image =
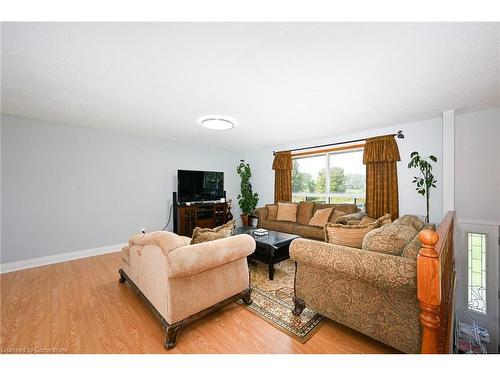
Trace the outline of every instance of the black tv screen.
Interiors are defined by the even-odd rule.
[[[224,197],[224,177],[223,172],[200,171],[182,170],[178,170],[178,199],[180,203],[211,201],[219,200]]]

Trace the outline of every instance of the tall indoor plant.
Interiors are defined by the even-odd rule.
[[[410,161],[407,168],[418,168],[420,172],[420,176],[415,176],[412,182],[416,184],[416,190],[418,194],[425,196],[426,200],[426,223],[429,223],[429,208],[430,192],[431,188],[436,188],[437,181],[434,177],[432,173],[432,165],[428,160],[433,162],[437,162],[437,158],[433,155],[426,157],[420,156],[418,152],[415,151],[410,154]]]
[[[239,205],[242,211],[241,217],[243,225],[247,227],[249,220],[248,215],[254,212],[258,202],[258,194],[252,192],[252,186],[250,182],[251,174],[251,170],[249,164],[244,161],[245,160],[240,160],[240,163],[237,168],[237,172],[241,179],[240,186],[240,193],[237,197]]]

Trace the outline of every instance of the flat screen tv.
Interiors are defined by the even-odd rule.
[[[178,178],[178,199],[180,203],[193,202],[216,201],[224,197],[224,176],[223,172],[202,171],[182,170],[178,170],[177,176]]]

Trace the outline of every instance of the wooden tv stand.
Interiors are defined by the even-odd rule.
[[[208,228],[213,228],[225,224],[227,221],[227,214],[228,210],[227,203],[221,203],[201,203],[186,205],[178,205],[174,207],[174,232],[180,235],[191,237],[195,227]]]

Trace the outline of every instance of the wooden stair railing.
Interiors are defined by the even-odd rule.
[[[452,353],[452,337],[453,333],[452,324],[453,320],[455,271],[454,266],[453,237],[455,213],[450,211],[436,230],[432,228],[420,231],[419,237],[422,247],[417,258],[417,296],[421,310],[420,319],[422,326],[422,332],[421,353]]]

